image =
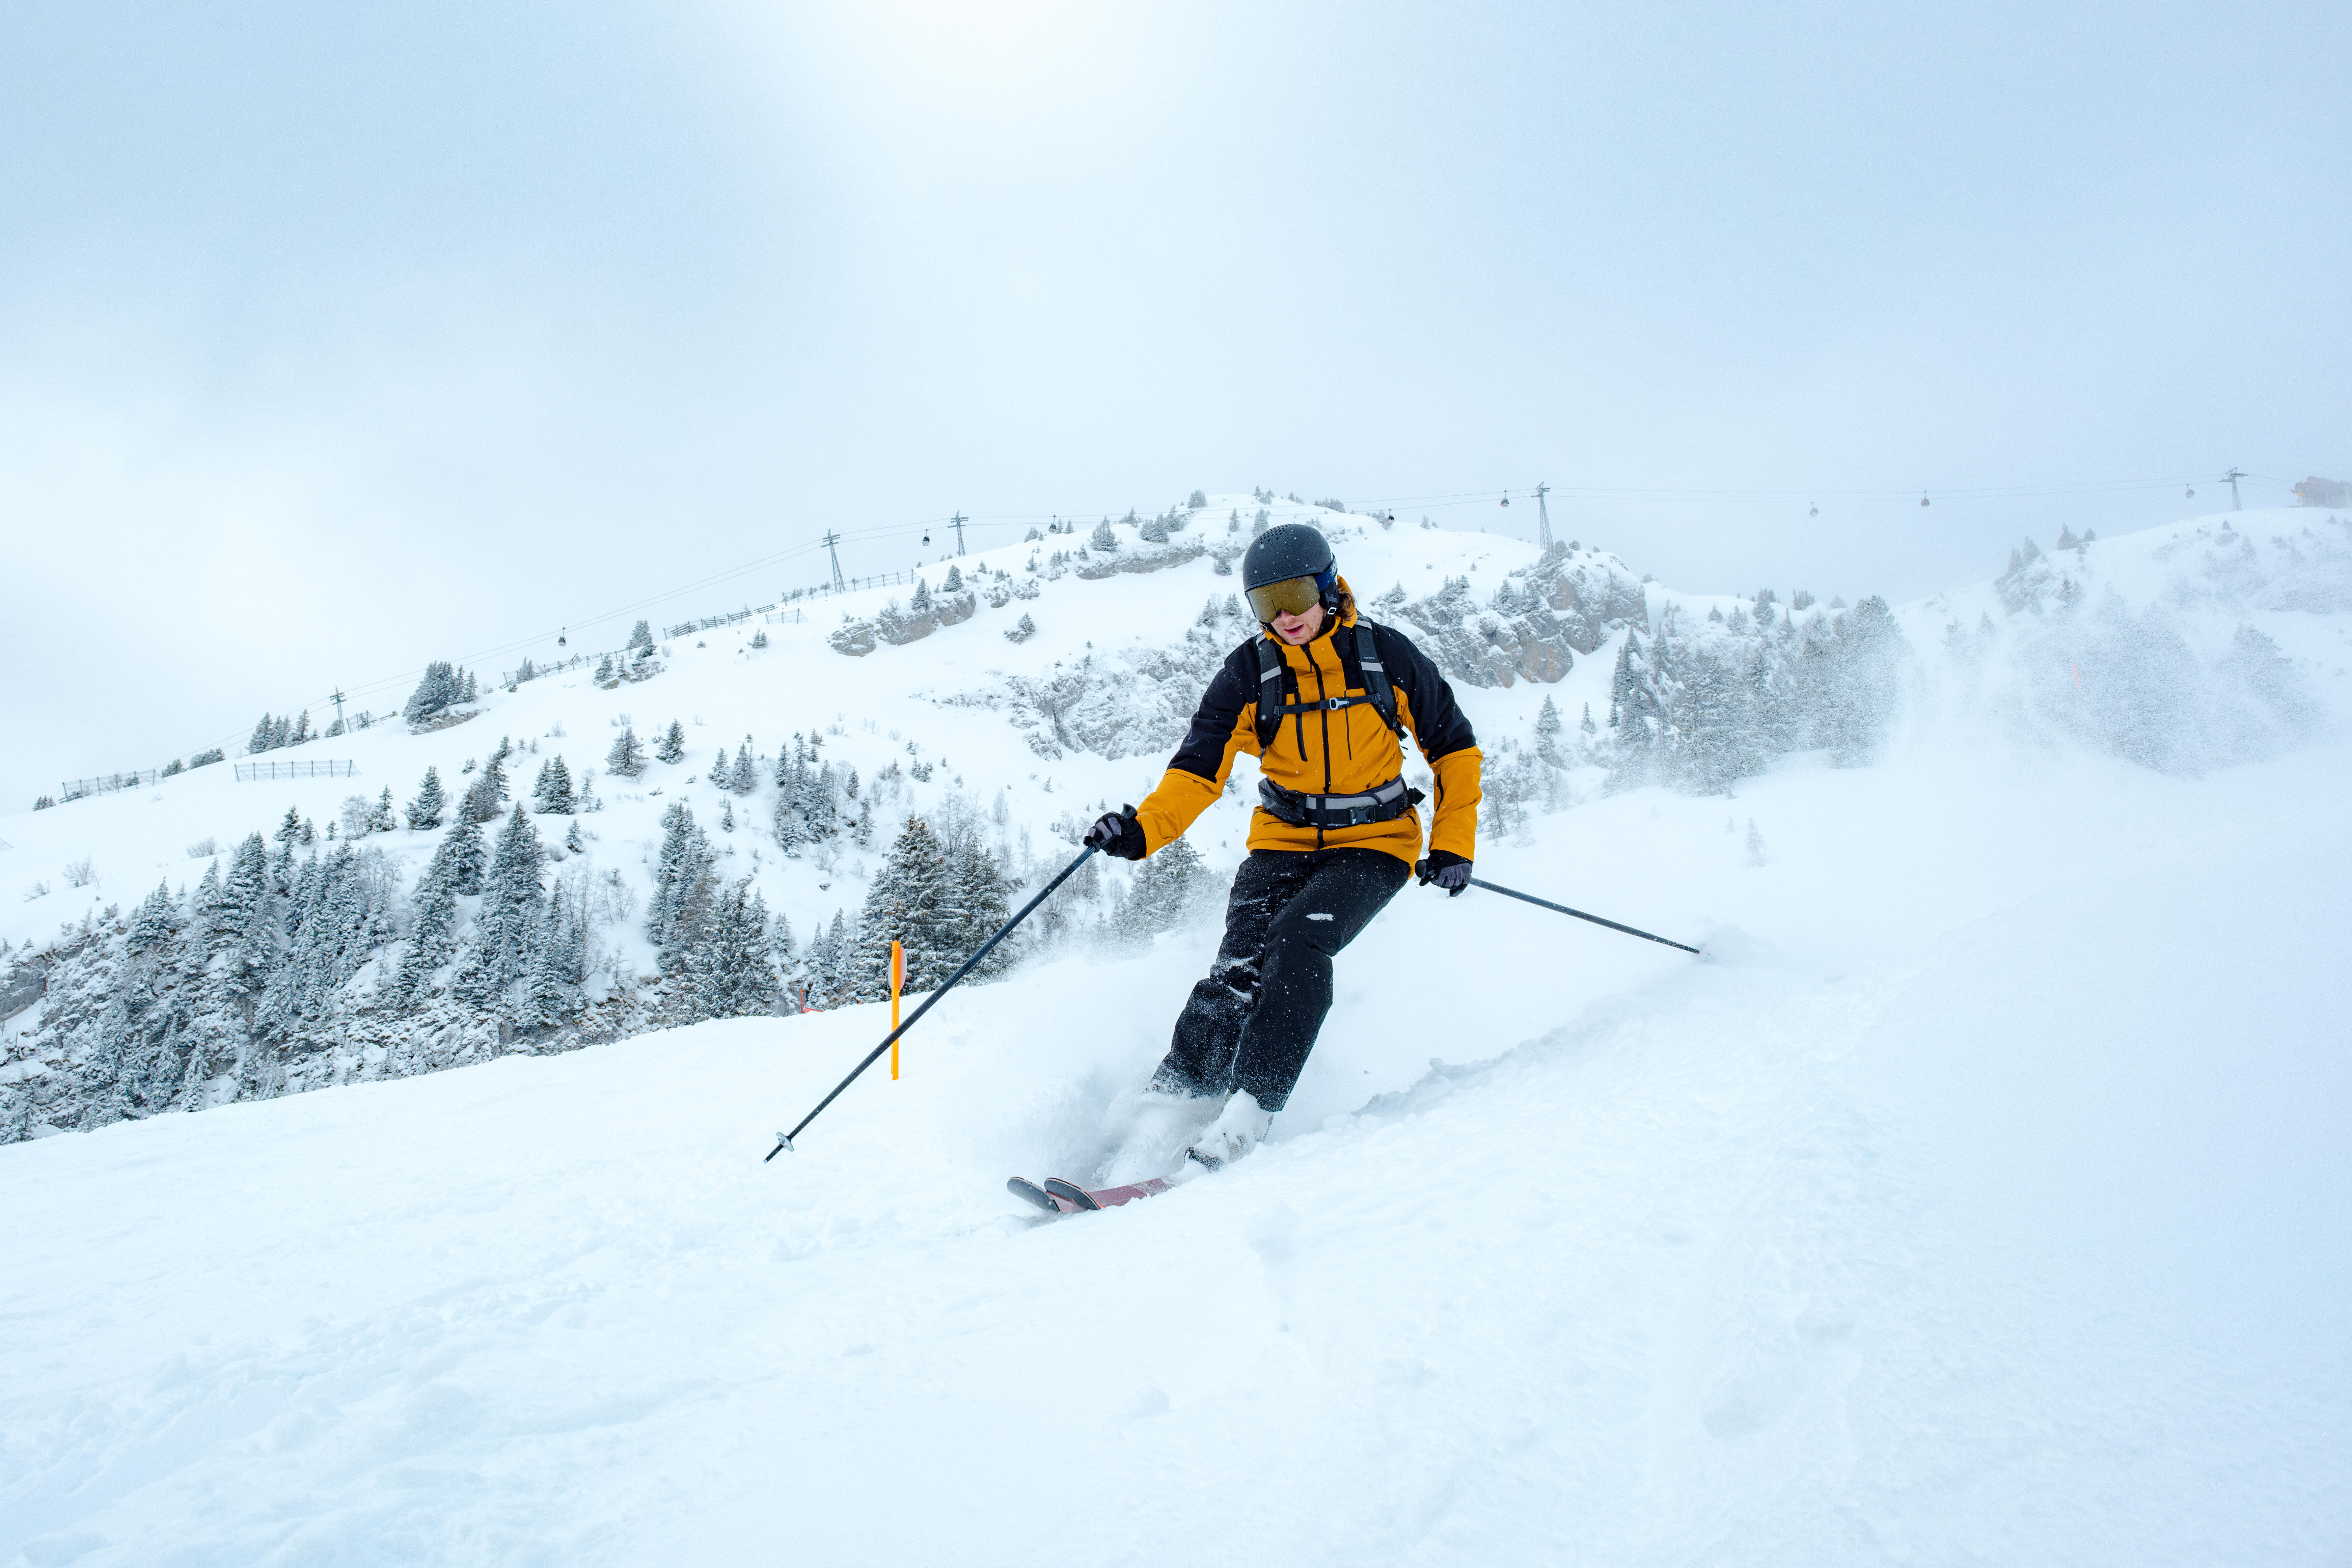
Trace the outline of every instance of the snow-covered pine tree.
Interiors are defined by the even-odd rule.
[[[272,835],[280,848],[269,862],[269,886],[281,899],[290,893],[296,871],[296,848],[302,839],[302,822],[298,808],[289,806],[286,816]]]
[[[478,824],[498,820],[503,814],[501,782],[494,767],[478,773],[461,800],[457,815],[462,821]]]
[[[732,769],[729,750],[722,745],[708,775],[708,782],[719,788],[725,788],[731,774]]]
[[[166,882],[159,880],[158,888],[143,900],[134,913],[126,940],[126,951],[134,957],[143,956],[172,942],[180,931],[177,902],[170,895]]]
[[[953,893],[952,915],[957,928],[948,932],[948,965],[940,979],[951,974],[1009,917],[1014,881],[1006,875],[974,827],[967,827],[953,843],[948,867]],[[972,972],[975,979],[995,974],[1009,967],[1015,955],[1005,944],[1001,944]]]
[[[942,593],[949,595],[960,594],[963,590],[964,582],[961,573],[957,565],[950,563],[943,581]]]
[[[1874,754],[1892,721],[1897,694],[1900,661],[1906,646],[1885,600],[1873,595],[1829,625],[1822,638],[1809,642],[1799,667],[1799,693],[1811,744],[1829,749],[1837,766],[1861,765]]]
[[[453,665],[446,661],[433,661],[428,664],[420,681],[403,708],[403,717],[409,723],[415,724],[431,719],[464,699],[464,688]]]
[[[1723,651],[1712,646],[1686,647],[1687,668],[1681,683],[1682,710],[1677,716],[1679,773],[1685,786],[1705,794],[1727,793],[1735,780],[1757,770],[1763,761],[1757,739],[1752,686],[1746,673]]]
[[[1090,547],[1105,551],[1116,551],[1120,547],[1118,536],[1109,520],[1105,517],[1087,536]]]
[[[643,772],[646,765],[645,753],[631,726],[624,726],[609,751],[605,760],[606,770],[616,775],[634,778]]]
[[[625,646],[628,650],[650,651],[654,646],[654,638],[647,620],[640,619],[633,627]]]
[[[267,850],[261,835],[256,831],[240,843],[210,910],[208,945],[221,960],[215,973],[229,994],[247,1003],[258,994],[275,963],[280,934]]]
[[[654,749],[654,756],[665,763],[674,764],[683,760],[686,752],[686,740],[681,723],[674,719]]]
[[[541,909],[534,930],[524,979],[522,1001],[515,1022],[524,1026],[550,1027],[557,1026],[579,1007],[579,988],[585,977],[586,956],[585,935],[561,890],[552,891]]]
[[[1613,751],[1610,779],[1611,788],[1633,788],[1649,781],[1657,743],[1657,701],[1648,684],[1646,664],[1638,634],[1629,632],[1612,671],[1610,720]]]
[[[1178,837],[1138,866],[1116,917],[1115,929],[1123,939],[1141,941],[1186,922],[1195,911],[1210,888],[1204,861],[1187,838]]]
[[[530,940],[541,910],[543,889],[539,875],[544,856],[529,816],[520,802],[499,837],[484,882],[481,906],[453,988],[459,997],[498,1016],[512,1017],[509,988],[522,977],[528,963]]]
[[[210,860],[190,901],[189,915],[189,931],[205,943],[204,952],[206,957],[221,950],[210,943],[210,934],[214,928],[215,913],[224,894],[220,860],[216,858]]]
[[[843,912],[837,909],[830,927],[822,921],[815,922],[814,932],[784,980],[792,1009],[824,1010],[850,1001],[844,955],[854,948]]]
[[[325,1007],[331,988],[328,977],[339,944],[331,910],[331,875],[329,865],[314,855],[303,863],[285,908],[286,947],[259,997],[254,1013],[257,1030],[282,1038],[292,1034],[305,1018],[314,1016]],[[345,845],[338,855],[351,853]]]
[[[805,837],[812,841],[822,841],[834,836],[838,829],[838,808],[835,797],[836,775],[831,764],[818,763],[813,742],[803,749],[795,797]]]
[[[425,830],[439,826],[446,809],[446,798],[436,768],[428,764],[415,796],[405,810],[411,830]]]
[[[406,949],[389,988],[397,1001],[413,1003],[429,983],[433,974],[449,963],[456,951],[455,934],[458,915],[457,900],[462,872],[461,855],[454,847],[461,831],[469,825],[458,825],[441,844],[418,884],[414,899]]]
[[[959,923],[953,917],[953,895],[944,847],[921,818],[908,816],[870,889],[860,917],[857,992],[860,1000],[881,1000],[888,994],[889,942],[897,939],[905,949],[907,991],[929,990],[949,976],[965,955],[953,947]]]
[[[483,877],[488,862],[488,852],[478,826],[474,820],[461,813],[455,818],[436,855],[446,854],[451,858],[457,894],[474,897],[481,892]]]
[[[778,791],[772,810],[773,836],[778,846],[789,856],[796,856],[801,844],[807,838],[799,806],[799,761],[796,748],[781,745],[778,759]]]
[[[533,809],[541,814],[571,815],[577,809],[577,804],[568,766],[561,753],[556,753],[543,763],[534,791]]]
[[[1558,751],[1559,739],[1563,728],[1563,722],[1551,695],[1547,692],[1534,726],[1537,753],[1545,762],[1554,766],[1562,765],[1563,761]]]
[[[735,795],[748,795],[757,787],[758,774],[751,736],[747,734],[724,783],[724,787]]]
[[[673,971],[679,967],[691,945],[703,908],[709,901],[708,885],[716,858],[684,802],[673,802],[662,815],[664,837],[653,874],[653,888],[646,917],[645,932],[655,945],[663,969]]]
[[[779,984],[768,935],[765,902],[750,889],[748,878],[714,899],[707,920],[687,959],[688,992],[690,1006],[698,1017],[729,1017],[772,1013]]]

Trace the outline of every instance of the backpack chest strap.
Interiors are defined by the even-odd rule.
[[[1284,701],[1286,685],[1296,690],[1296,678],[1272,639],[1261,635],[1255,641],[1260,664],[1254,725],[1262,750],[1272,744],[1285,718],[1313,712],[1330,712],[1360,704],[1372,705],[1391,732],[1402,740],[1404,732],[1391,679],[1380,658],[1371,625],[1360,619],[1350,627],[1334,628],[1334,647],[1347,649],[1349,644],[1364,690],[1361,694],[1305,701]],[[1345,644],[1339,638],[1352,632]]]

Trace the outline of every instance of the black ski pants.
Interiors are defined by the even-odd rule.
[[[1411,869],[1401,858],[1373,848],[1328,848],[1307,851],[1257,850],[1249,854],[1236,876],[1229,897],[1225,934],[1209,975],[1196,984],[1176,1025],[1171,1049],[1154,1075],[1153,1088],[1168,1092],[1218,1096],[1246,1089],[1268,1112],[1282,1110],[1310,1054],[1332,999],[1332,957],[1360,932],[1407,881]]]

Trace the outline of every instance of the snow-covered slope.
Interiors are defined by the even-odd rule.
[[[901,1082],[869,1075],[773,1163],[759,1157],[885,1030],[880,1007],[709,1023],[593,1049],[121,1124],[0,1149],[8,1375],[0,1381],[0,1563],[666,1562],[791,1554],[813,1562],[2336,1563],[2352,1552],[2352,1371],[2341,1332],[2352,1166],[2342,889],[2352,868],[2343,711],[2342,526],[2294,512],[2206,522],[2097,544],[1897,615],[1913,654],[1903,731],[1874,767],[1790,755],[1723,796],[1602,788],[1600,765],[1570,757],[1559,805],[1481,843],[1482,875],[1710,947],[1706,963],[1489,896],[1409,889],[1340,963],[1338,1003],[1274,1142],[1230,1171],[1114,1214],[1045,1222],[1002,1193],[1004,1175],[1132,1173],[1121,1096],[1147,1075],[1214,932],[1189,927],[1137,953],[1075,944],[944,1003],[910,1039]],[[600,757],[623,708],[645,729],[701,714],[696,775],[719,743],[822,725],[868,775],[915,735],[941,771],[895,803],[929,808],[959,775],[1047,861],[1055,819],[1149,785],[1160,755],[1042,754],[985,695],[1130,647],[1174,656],[1217,578],[1205,559],[1150,574],[1045,583],[1038,598],[851,659],[795,622],[757,654],[716,631],[634,687],[529,683],[459,730],[326,743],[404,795],[427,759],[449,773],[501,731]],[[2034,681],[2112,586],[2136,626],[2162,622],[2210,666],[2249,622],[2294,661],[2306,742],[2262,762],[2158,771]],[[265,827],[292,800],[322,820],[351,784],[232,785],[221,768],[0,824],[9,860],[91,858],[112,902],[188,869],[184,840]],[[1533,565],[1526,544],[1355,521],[1342,556],[1366,594]],[[1538,707],[1606,710],[1619,630],[1557,683],[1462,690],[1497,763],[1530,748]],[[797,925],[856,900],[855,854],[825,869],[766,851],[757,873]],[[639,878],[659,772],[607,795],[592,853]],[[1648,632],[1740,606],[1647,585]],[[1240,854],[1236,799],[1194,830],[1220,871]],[[6,913],[15,940],[52,930],[64,889]],[[1040,631],[1017,647],[996,634],[1025,609]]]
[[[709,1024],[604,1048],[133,1123],[0,1151],[9,1374],[0,1391],[0,1548],[36,1563],[888,1562],[2336,1563],[2351,1549],[2352,1375],[2345,1353],[2347,1060],[2341,889],[2352,869],[2345,753],[2329,750],[2185,782],[2100,759],[2030,771],[1956,757],[1845,772],[1787,765],[1726,803],[1644,791],[1549,818],[1485,863],[1492,874],[1716,945],[1706,964],[1491,899],[1410,891],[1342,963],[1339,1002],[1277,1141],[1238,1167],[1129,1210],[1053,1223],[1001,1193],[1005,1173],[1085,1173],[1110,1146],[1113,1098],[1146,1073],[1211,939],[1195,932],[1125,961],[1065,958],[953,1000],[913,1040],[900,1083],[869,1076],[774,1163],[759,1156],[881,1031],[880,1009]],[[1760,824],[1767,863],[1752,868],[1726,810]]]

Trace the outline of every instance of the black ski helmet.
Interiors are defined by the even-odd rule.
[[[1244,595],[1260,588],[1296,578],[1311,577],[1328,614],[1339,613],[1336,559],[1328,542],[1317,529],[1304,523],[1286,523],[1268,528],[1251,543],[1241,564]]]

